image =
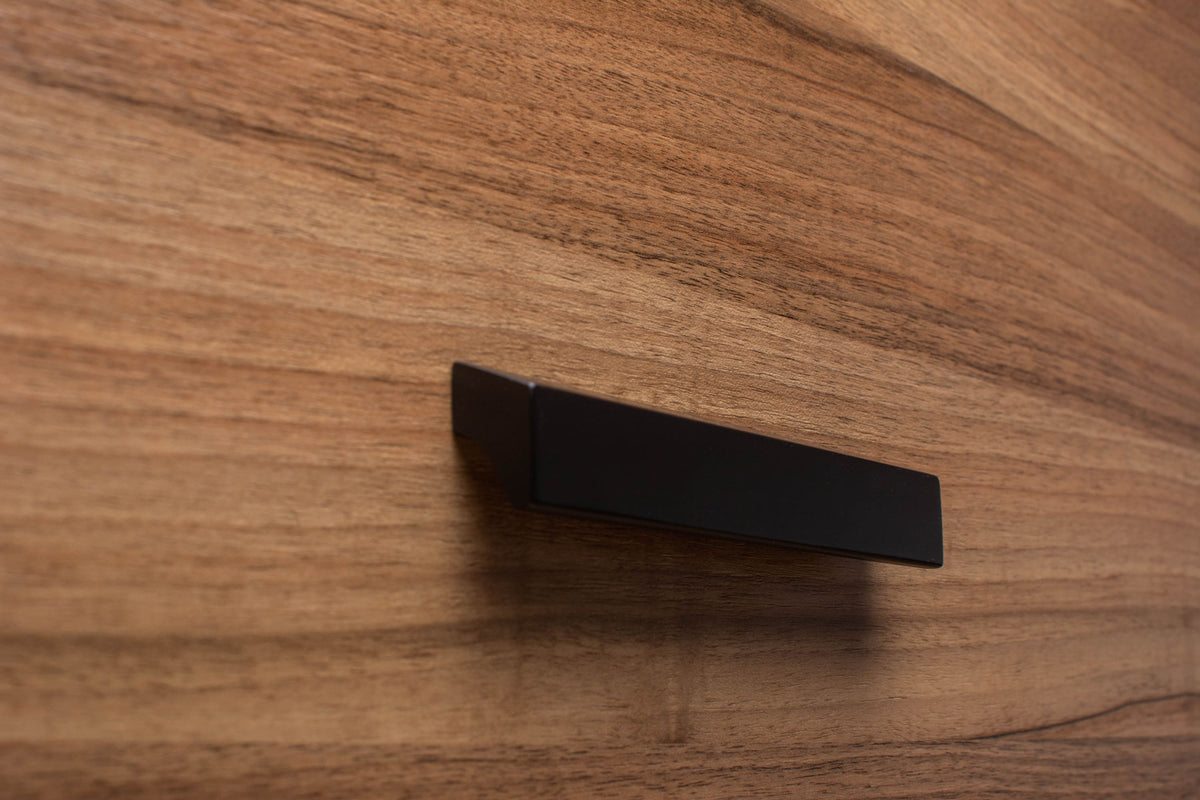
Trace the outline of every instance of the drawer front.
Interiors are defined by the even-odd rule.
[[[1004,795],[1182,796],[1198,786],[1200,567],[1200,106],[1195,13],[1182,6],[940,9],[816,3],[201,2],[57,4],[33,0],[0,9],[0,672],[0,769],[15,796],[275,794],[462,797]],[[459,359],[670,412],[940,476],[946,566],[924,571],[511,508],[485,458],[450,432],[450,364]]]

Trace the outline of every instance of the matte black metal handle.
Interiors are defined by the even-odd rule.
[[[461,362],[452,367],[453,430],[478,442],[496,467],[511,502],[518,507],[678,527],[779,543],[838,554],[933,567],[942,566],[942,528],[939,480],[928,474],[552,387]]]

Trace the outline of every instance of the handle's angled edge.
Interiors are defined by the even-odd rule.
[[[534,384],[509,375],[463,362],[454,362],[452,369],[452,413],[454,434],[474,440],[488,457],[499,476],[511,503],[521,509],[530,507],[532,486],[532,438],[531,421]]]

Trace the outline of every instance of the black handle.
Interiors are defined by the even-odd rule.
[[[518,507],[582,515],[600,516],[751,538],[839,554],[933,567],[942,566],[942,528],[939,480],[927,474],[577,393],[459,362],[452,367],[453,430],[478,442],[497,468],[511,502]]]

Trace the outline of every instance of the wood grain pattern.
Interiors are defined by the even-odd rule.
[[[1200,20],[1188,2],[969,3],[681,2],[71,2],[8,0],[0,9],[0,794],[13,797],[134,796],[947,796],[1179,797],[1200,794]],[[449,434],[449,363],[460,358],[656,407],[935,473],[942,477],[947,567],[925,572],[511,510],[481,456]]]

